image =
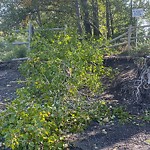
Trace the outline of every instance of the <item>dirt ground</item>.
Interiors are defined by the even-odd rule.
[[[102,126],[97,122],[91,122],[91,123],[84,132],[78,134],[74,134],[70,136],[70,140],[72,143],[69,150],[150,150],[150,126],[149,122],[140,124],[132,122],[122,125],[116,122],[114,124],[110,124]],[[117,75],[115,79],[108,89],[102,96],[106,101],[114,102],[120,105],[124,105],[131,114],[138,114],[143,112],[146,110],[150,110],[150,97],[143,96],[143,101],[137,104],[131,99],[133,98],[132,91],[134,90],[132,85],[135,78],[137,78],[137,73],[136,66],[131,62],[127,62],[129,63],[125,63],[114,65],[114,63],[111,63],[113,68],[121,70],[121,72]],[[8,62],[6,63],[0,63],[0,108],[3,109],[3,105],[2,104],[6,98],[11,100],[15,98],[16,96],[15,92],[17,88],[22,87],[23,86],[16,81],[23,79],[20,74],[17,68],[20,62]]]
[[[16,96],[15,92],[17,88],[23,87],[22,86],[22,85],[18,83],[18,81],[23,79],[20,74],[18,70],[18,67],[20,63],[19,61],[17,62],[18,61],[14,62],[16,61],[12,62],[14,61],[10,62],[0,62],[0,103],[4,102],[2,101],[10,100],[14,99]]]
[[[71,137],[72,142],[73,140],[73,145],[71,149],[72,150],[150,150],[150,123],[148,122],[133,122],[127,123],[122,125],[116,122],[113,124],[109,124],[104,126],[100,126],[98,122],[92,122],[84,132],[79,134],[73,135]],[[120,105],[125,107],[128,112],[133,115],[138,115],[143,113],[146,111],[150,111],[150,95],[146,93],[150,93],[150,89],[149,88],[147,92],[144,91],[142,95],[141,96],[142,99],[139,101],[136,100],[134,92],[132,92],[136,90],[134,86],[133,85],[134,81],[138,79],[139,71],[138,73],[139,70],[133,60],[127,59],[122,59],[118,60],[114,59],[109,59],[106,63],[106,65],[110,66],[114,69],[119,71],[120,73],[116,75],[115,79],[113,81],[108,89],[102,96],[102,98],[106,100],[108,102]]]

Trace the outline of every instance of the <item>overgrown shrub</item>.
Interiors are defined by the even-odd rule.
[[[26,86],[18,91],[18,97],[9,105],[5,111],[1,113],[0,124],[0,135],[5,138],[5,144],[6,146],[16,150],[26,149],[35,150],[50,149],[55,150],[67,148],[66,135],[69,133],[76,132],[82,130],[92,118],[101,121],[106,118],[110,121],[112,111],[105,103],[101,102],[95,103],[89,100],[94,96],[101,93],[103,91],[104,85],[102,85],[102,80],[104,76],[110,76],[110,69],[103,67],[103,55],[109,52],[97,48],[104,42],[102,38],[98,41],[92,40],[85,40],[79,41],[75,34],[69,35],[61,35],[55,38],[55,40],[42,38],[37,36],[33,42],[33,48],[30,54],[29,59],[25,64],[21,66],[21,69],[26,78]]]
[[[135,47],[135,48],[131,50],[131,55],[136,56],[145,56],[150,55],[150,45],[149,47],[150,43],[150,40],[146,40],[142,42],[138,42],[137,47]]]

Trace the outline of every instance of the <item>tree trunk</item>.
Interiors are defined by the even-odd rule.
[[[77,0],[75,2],[76,13],[77,21],[77,26],[78,30],[77,30],[79,34],[82,34],[82,30],[80,18],[81,18],[80,9],[79,1]]]
[[[39,26],[42,26],[42,22],[40,12],[38,8],[37,13],[37,21]]]
[[[32,1],[32,5],[31,5],[33,10],[35,11],[34,15],[37,23],[39,26],[42,26],[42,21],[41,17],[40,8],[39,9],[40,6],[39,1]]]
[[[40,13],[39,6],[39,2],[37,2],[36,5],[36,9],[37,13],[36,11],[38,21],[38,25],[41,26],[42,26],[41,14]]]
[[[109,0],[106,0],[106,20],[107,34],[107,38],[110,38],[111,37],[111,33],[110,22],[109,9]]]
[[[84,20],[84,25],[86,34],[92,35],[92,31],[89,20],[89,16],[88,7],[87,0],[81,0],[82,8],[83,8],[84,18],[83,16]]]
[[[94,36],[97,37],[101,36],[100,35],[99,26],[98,11],[98,4],[97,0],[92,0],[92,4],[93,18],[94,32]]]
[[[113,19],[111,8],[111,3],[109,3],[109,10],[110,22],[111,34],[112,38],[114,34]]]

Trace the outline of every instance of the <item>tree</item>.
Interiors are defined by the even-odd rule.
[[[99,22],[98,9],[98,1],[96,0],[92,0],[92,4],[93,18],[93,23],[94,27],[93,25],[94,31],[94,36],[99,37],[100,35],[99,26]]]
[[[74,14],[72,16],[72,8],[71,1],[59,0],[58,1],[52,0],[28,0],[20,1],[22,0],[15,1],[5,0],[7,1],[2,1],[1,5],[1,14],[0,16],[2,21],[0,22],[1,29],[9,29],[13,27],[17,27],[21,25],[22,21],[26,20],[26,18],[28,18],[34,22],[35,22],[36,25],[41,26],[46,25],[44,24],[49,24],[49,26],[55,26],[56,24],[61,26],[65,24],[64,22],[70,17],[71,19]]]
[[[82,30],[81,21],[81,17],[80,8],[79,1],[77,0],[75,0],[75,4],[76,12],[77,23],[78,33],[81,34],[82,34]]]
[[[84,16],[83,14],[83,20],[85,29],[85,33],[89,35],[92,35],[92,31],[89,19],[89,12],[87,0],[81,0],[81,2]]]
[[[111,37],[111,33],[110,22],[110,4],[109,0],[106,0],[106,20],[107,34],[107,38],[110,38]]]
[[[131,13],[130,9],[129,0],[121,1],[123,0],[107,0],[105,1],[106,3],[106,21],[107,31],[107,35],[108,39],[110,37],[114,37],[119,35],[123,33],[124,31],[125,33],[126,27],[128,27],[130,23],[130,11]]]
[[[25,27],[31,19],[35,27],[49,28],[56,27],[63,27],[65,24],[74,30],[76,28],[79,34],[87,34],[90,36],[100,37],[102,32],[103,36],[107,35],[107,38],[112,38],[121,34],[124,32],[131,22],[131,11],[130,0],[123,0],[125,1],[119,0],[68,0],[70,1],[62,0],[16,0],[1,0],[0,7],[0,20],[1,18],[0,27],[1,30],[8,30],[20,27],[20,26]],[[133,0],[133,8],[138,7],[143,7],[146,12],[146,18],[149,18],[149,1],[147,0],[143,1],[139,0]]]

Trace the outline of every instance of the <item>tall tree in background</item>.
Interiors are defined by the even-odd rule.
[[[92,35],[92,31],[89,19],[89,12],[87,0],[81,0],[82,8],[83,8],[83,12],[84,16],[83,14],[83,20],[86,34],[91,35]]]
[[[99,37],[100,35],[99,26],[99,22],[98,9],[98,1],[96,0],[92,0],[92,5],[93,19],[93,28],[94,32],[93,30],[94,34],[93,32],[94,36]]]
[[[110,22],[110,4],[109,0],[106,0],[106,4],[105,2],[106,8],[106,20],[107,34],[107,38],[110,38],[111,36],[111,29],[110,25],[111,27]]]
[[[108,38],[113,37],[114,33],[113,22],[113,18],[111,4],[110,0],[106,0],[105,4],[106,10],[106,20],[107,34],[107,38],[110,39]]]
[[[8,0],[3,0],[1,3],[0,8],[1,6],[0,11],[1,11],[0,16],[2,18],[0,24],[0,28],[6,29],[15,27],[19,27],[21,25],[22,21],[26,20],[26,18],[30,18],[33,21],[39,26],[42,26],[46,24],[50,27],[54,26],[56,22],[57,24],[57,26],[61,26],[65,24],[66,20],[69,22],[67,19],[73,18],[74,14],[72,12],[72,8],[71,1],[59,0],[58,1],[52,0],[20,0],[16,1]]]
[[[123,33],[130,24],[131,17],[131,13],[130,0],[56,0],[16,0],[0,0],[0,30],[8,30],[16,28],[23,26],[23,27],[27,25],[29,20],[31,20],[35,27],[49,28],[58,27],[64,27],[65,24],[74,30],[76,28],[79,34],[87,34],[91,36],[100,37],[102,32],[103,37],[107,35],[107,38],[112,38],[117,36]],[[143,7],[146,12],[146,18],[150,18],[149,15],[149,0],[143,0],[145,1],[137,0],[133,0],[133,8]]]
[[[77,0],[75,0],[76,16],[77,22],[77,30],[79,34],[82,34],[82,30],[81,21],[81,15],[79,1]]]
[[[112,12],[111,3],[109,3],[109,14],[110,18],[111,30],[111,35],[113,38],[114,34],[114,28],[113,25],[114,27],[113,23],[113,19]]]
[[[106,18],[107,22],[109,22],[107,26],[107,28],[110,30],[106,33],[110,33],[108,34],[108,38],[111,37],[115,37],[125,32],[127,27],[129,26],[130,22],[130,15],[131,15],[130,11],[131,13],[130,9],[131,11],[129,0],[123,0],[125,1],[119,0],[106,0],[106,12],[107,16]]]

